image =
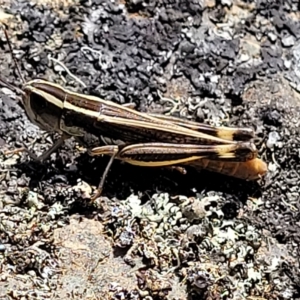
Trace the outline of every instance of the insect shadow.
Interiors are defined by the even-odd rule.
[[[106,196],[110,198],[125,199],[132,194],[138,194],[147,199],[155,193],[168,193],[172,196],[183,195],[189,197],[193,196],[204,191],[213,191],[231,195],[238,199],[240,202],[245,203],[249,196],[254,197],[260,197],[260,187],[258,183],[254,181],[246,181],[215,173],[204,170],[198,171],[191,167],[187,166],[182,169],[171,167],[159,167],[155,168],[135,166],[116,160],[115,160],[112,165],[105,182],[102,196]],[[48,188],[54,189],[59,185],[62,189],[77,185],[78,178],[91,185],[97,186],[109,159],[108,157],[91,157],[87,154],[82,154],[74,160],[74,164],[70,164],[68,168],[59,154],[55,160],[47,160],[42,163],[33,161],[18,164],[16,168],[30,178],[29,185],[30,190],[37,188],[42,195],[45,181]]]
[[[187,166],[182,169],[175,167],[160,167],[154,168],[148,167],[134,166],[115,159],[111,168],[105,183],[103,192],[103,196],[111,197],[115,197],[119,199],[125,199],[132,193],[137,194],[139,193],[148,197],[155,193],[168,193],[172,196],[180,195],[193,196],[204,191],[212,191],[221,192],[234,195],[238,197],[240,201],[245,202],[249,196],[256,197],[260,196],[260,188],[258,183],[254,181],[246,181],[211,172],[204,170],[198,171],[191,167]],[[83,155],[77,158],[78,171],[80,169],[80,177],[90,184],[97,185],[109,158],[101,157],[92,159],[87,155]]]

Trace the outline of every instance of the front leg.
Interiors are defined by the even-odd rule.
[[[60,147],[61,147],[65,140],[69,138],[70,138],[70,136],[65,134],[63,134],[51,147],[42,154],[39,156],[37,156],[32,152],[25,147],[18,149],[7,151],[5,151],[4,155],[14,154],[22,152],[26,152],[30,157],[32,159],[39,162],[42,162],[48,158],[54,152]]]

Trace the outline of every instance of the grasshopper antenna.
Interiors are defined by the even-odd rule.
[[[23,85],[25,82],[24,77],[23,77],[16,59],[13,53],[13,52],[10,40],[9,39],[7,31],[5,28],[3,28],[3,29],[7,43],[8,43],[10,53],[15,65],[16,66],[18,75],[22,81]],[[19,88],[18,87],[11,84],[7,82],[4,78],[0,77],[0,82],[4,85],[8,87],[9,89],[17,91],[22,94],[24,95],[24,92]],[[5,26],[5,24],[2,23],[3,27],[6,27]]]
[[[25,83],[24,77],[23,77],[18,64],[16,59],[13,53],[12,47],[8,36],[7,30],[4,27],[4,32],[9,48],[12,58],[17,69],[18,74],[20,78],[21,79],[23,84]]]

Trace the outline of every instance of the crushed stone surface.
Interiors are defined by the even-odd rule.
[[[259,182],[246,182],[219,174],[187,168],[185,173],[173,168],[149,168],[136,167],[116,161],[108,174],[102,197],[93,204],[89,200],[93,189],[97,186],[108,161],[107,157],[90,157],[74,139],[67,140],[62,147],[43,163],[35,162],[24,152],[7,155],[6,151],[26,147],[39,156],[59,138],[57,133],[46,133],[30,122],[18,100],[20,95],[6,87],[0,87],[0,299],[165,299],[169,300],[220,299],[252,300],[275,299],[300,299],[299,247],[300,237],[300,97],[300,20],[298,1],[281,1],[193,1],[137,1],[82,0],[70,1],[22,1],[0,0],[0,21],[6,25],[15,56],[25,80],[43,78],[62,85],[71,90],[93,95],[122,104],[133,104],[138,111],[169,115],[209,124],[253,128],[256,135],[255,142],[260,156],[268,165],[268,174]],[[19,86],[21,82],[4,35],[0,29],[0,74],[9,84]]]

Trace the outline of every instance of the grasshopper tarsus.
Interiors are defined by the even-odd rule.
[[[18,154],[22,152],[26,152],[31,159],[38,162],[40,162],[44,161],[37,156],[31,151],[25,147],[24,147],[16,149],[4,151],[4,155],[11,155]]]
[[[103,187],[101,188],[98,187],[91,196],[90,198],[91,202],[94,202],[102,195]]]
[[[170,166],[168,167],[172,170],[175,170],[183,175],[186,175],[187,173],[187,172],[186,168],[185,168],[181,166],[173,165],[175,166]]]

